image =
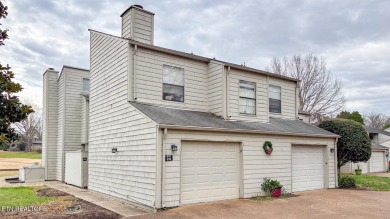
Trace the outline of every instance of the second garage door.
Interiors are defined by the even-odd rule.
[[[324,147],[316,146],[292,146],[292,190],[293,192],[309,190],[322,189],[324,188]]]
[[[373,150],[370,160],[370,172],[384,172],[385,170],[385,160],[384,152],[374,152]]]
[[[239,198],[239,181],[240,177],[239,172],[239,158],[240,148],[238,143],[204,142],[183,142],[181,149],[181,204],[185,204],[196,203]]]

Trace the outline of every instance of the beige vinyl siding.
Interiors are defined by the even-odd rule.
[[[379,133],[378,136],[378,143],[382,145],[382,143],[384,143],[383,146],[386,146],[390,144],[390,136]]]
[[[208,104],[207,100],[208,94],[207,88],[208,78],[207,74],[208,70],[208,67],[207,63],[197,61],[174,56],[149,50],[142,48],[138,48],[136,58],[136,63],[135,81],[136,91],[135,96],[137,101],[185,109],[208,112]],[[184,78],[185,83],[184,88],[184,102],[178,102],[162,100],[162,77],[163,65],[169,65],[182,68],[184,69]]]
[[[148,206],[154,206],[156,194],[156,153],[157,137],[156,124],[138,111],[127,102],[128,56],[131,52],[127,41],[122,39],[91,31],[91,76],[90,109],[89,150],[89,189]],[[118,153],[110,152],[113,147],[118,148]]]
[[[61,73],[58,82],[58,135],[57,142],[56,163],[56,180],[62,181],[63,179],[63,171],[64,167],[63,163],[64,151],[64,142],[65,136],[64,138],[65,126],[64,124],[65,120],[65,79],[66,75]]]
[[[49,70],[44,73],[43,79],[43,98],[42,121],[43,121],[42,128],[43,129],[42,136],[42,164],[45,168],[45,180],[55,180],[56,178],[57,144],[58,108],[58,84],[57,80],[58,76],[58,72]]]
[[[149,44],[153,44],[153,42],[154,16],[150,14],[134,9],[132,9],[134,26],[133,29],[133,33],[132,35],[134,40],[144,43]]]
[[[223,76],[224,66],[223,64],[211,61],[208,66],[207,88],[208,94],[208,108],[209,112],[213,113],[219,116],[223,116],[223,103],[224,105],[223,98],[224,98],[223,93]]]
[[[281,113],[269,113],[270,117],[284,118],[287,119],[294,119],[297,117],[296,92],[296,82],[275,78],[270,77],[269,80],[269,84],[271,85],[280,86],[281,88]]]
[[[302,121],[310,124],[310,116],[308,115],[302,114],[298,114],[298,118],[302,120]]]
[[[241,143],[243,148],[242,155],[243,198],[248,198],[262,194],[260,186],[264,177],[269,177],[280,181],[285,187],[287,192],[291,192],[292,177],[291,168],[291,159],[292,145],[313,145],[313,147],[320,147],[317,145],[325,145],[325,155],[328,159],[328,166],[325,166],[326,173],[325,176],[328,180],[325,184],[327,188],[335,188],[336,182],[334,153],[330,153],[330,148],[334,148],[334,139],[303,137],[283,136],[279,136],[255,134],[249,134],[213,132],[189,131],[172,130],[168,128],[165,144],[165,153],[173,155],[173,161],[165,162],[165,174],[162,175],[165,177],[165,207],[171,207],[180,205],[180,149],[173,154],[169,145],[175,144],[180,148],[184,140],[195,141],[237,142]],[[262,146],[265,141],[271,141],[274,149],[271,156],[267,156],[264,151]]]
[[[267,92],[267,77],[263,75],[251,73],[235,69],[231,69],[231,70],[228,76],[228,115],[229,119],[236,120],[241,120],[261,122],[268,122],[268,112],[267,114],[268,107],[267,103],[268,99]],[[239,107],[239,81],[242,80],[256,83],[256,115],[250,115],[240,114]]]
[[[131,38],[131,32],[132,24],[131,20],[132,16],[132,10],[129,10],[127,13],[122,16],[122,37],[127,38]]]

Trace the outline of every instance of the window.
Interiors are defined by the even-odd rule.
[[[83,92],[89,92],[90,90],[90,80],[88,79],[83,78]]]
[[[269,85],[269,112],[276,113],[281,113],[281,87],[279,86]]]
[[[240,80],[239,89],[239,103],[240,113],[245,114],[250,114],[255,115],[256,113],[256,83],[252,82],[249,82]]]
[[[184,102],[184,70],[183,68],[175,67],[167,65],[163,65],[163,100],[173,101],[180,102]]]

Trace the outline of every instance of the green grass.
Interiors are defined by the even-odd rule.
[[[365,188],[369,190],[378,191],[390,191],[390,178],[386,177],[373,176],[365,175],[358,175],[360,176],[354,175],[353,178],[355,178],[357,186],[360,188]]]
[[[11,152],[6,151],[4,152],[0,152],[0,158],[24,158],[37,159],[41,159],[41,156],[42,154],[36,152],[32,152],[14,151],[9,151]]]
[[[36,190],[40,189],[42,187],[9,187],[7,188],[0,188],[0,207],[3,206],[28,206],[35,205],[51,201],[55,199],[55,197],[49,197],[39,196],[36,194]]]

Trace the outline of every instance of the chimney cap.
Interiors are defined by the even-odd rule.
[[[135,4],[133,5],[132,5],[121,14],[120,17],[122,17],[129,11],[130,11],[131,8],[136,8],[136,9],[152,15],[154,15],[154,13],[146,10],[142,8],[144,7],[143,6]]]

